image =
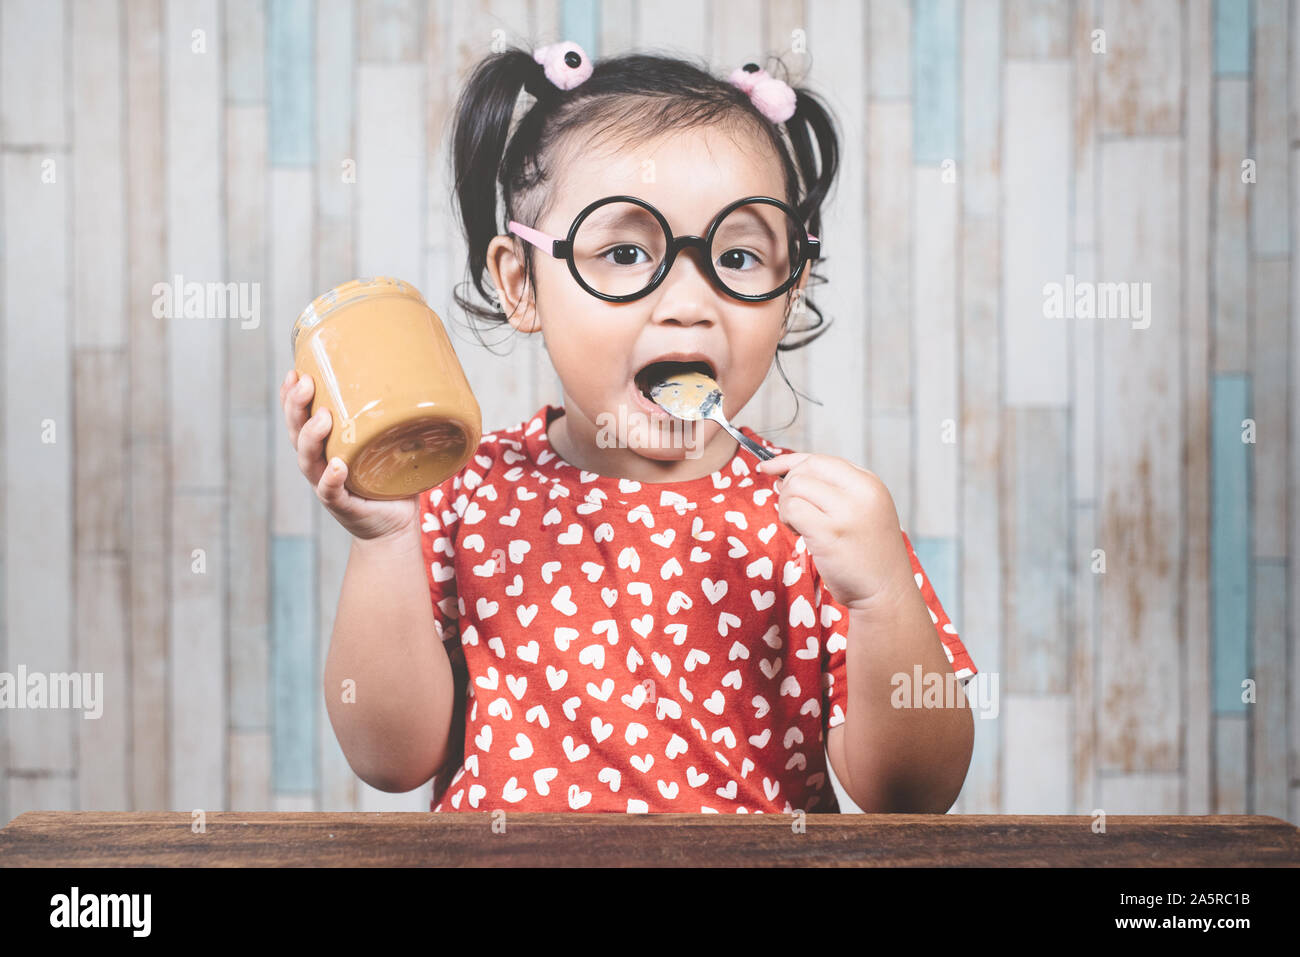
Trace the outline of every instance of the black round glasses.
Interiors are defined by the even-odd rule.
[[[774,197],[748,196],[729,204],[713,218],[704,237],[689,235],[674,237],[664,216],[648,202],[628,195],[603,197],[587,206],[577,215],[564,240],[510,220],[509,230],[552,257],[566,260],[572,276],[587,293],[611,303],[632,301],[648,295],[664,280],[678,253],[689,246],[701,249],[705,271],[715,285],[737,300],[756,302],[774,299],[796,284],[807,262],[821,257],[821,244],[806,229],[790,206]]]

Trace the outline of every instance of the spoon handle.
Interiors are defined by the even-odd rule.
[[[773,458],[774,454],[756,443],[730,424],[721,411],[719,407],[715,406],[708,417],[719,424],[731,434],[744,447],[761,460],[767,460]]]

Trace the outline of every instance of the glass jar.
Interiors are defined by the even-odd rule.
[[[311,415],[324,405],[331,412],[332,427],[326,443],[326,461],[341,457],[348,467],[345,487],[359,496],[383,501],[410,497],[435,486],[467,464],[479,445],[482,427],[480,410],[442,322],[412,285],[397,279],[377,277],[349,281],[318,297],[300,314],[291,331],[291,346],[297,373],[312,376],[315,386]]]

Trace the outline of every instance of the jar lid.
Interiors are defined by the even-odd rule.
[[[351,302],[379,295],[406,295],[424,303],[424,299],[415,287],[401,279],[380,276],[355,279],[339,285],[314,299],[297,318],[291,331],[291,353],[296,354],[296,343],[300,332],[315,326],[333,311]]]

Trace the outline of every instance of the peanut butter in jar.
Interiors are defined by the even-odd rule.
[[[297,373],[312,376],[315,386],[311,415],[323,405],[330,410],[332,425],[325,451],[327,461],[339,456],[347,465],[346,487],[356,495],[375,500],[405,499],[433,487],[465,466],[476,450],[482,434],[481,413],[442,322],[411,285],[395,278],[379,277],[348,281],[317,298],[298,317],[290,336]]]

